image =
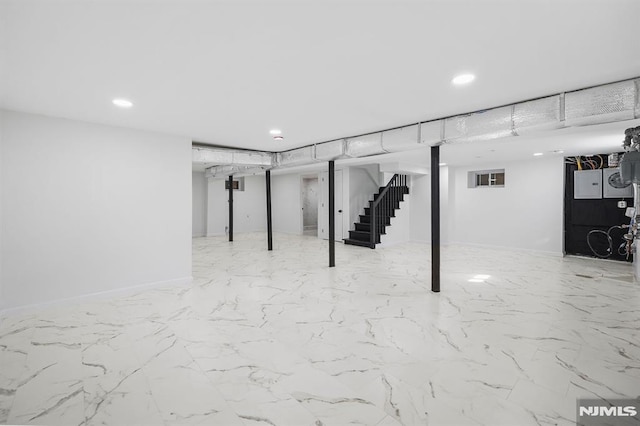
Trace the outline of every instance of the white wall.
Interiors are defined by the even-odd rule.
[[[3,138],[4,128],[3,123],[4,115],[4,111],[0,109],[0,309],[2,309],[4,299],[3,294],[3,259],[2,255],[5,238],[3,231],[2,221],[3,215],[2,194],[4,193],[3,184],[3,166],[2,168],[3,160],[2,162],[4,148],[3,143]]]
[[[245,232],[255,232],[266,231],[266,188],[264,175],[245,176],[244,191],[233,191],[234,227],[234,234]],[[223,235],[227,232],[229,211],[228,198],[228,192],[225,188],[225,179],[208,179],[207,210],[207,236]]]
[[[455,185],[449,217],[454,221],[449,223],[454,242],[506,247],[562,254],[563,179],[563,157],[554,158],[536,158],[529,161],[495,163],[455,168],[450,185]],[[467,188],[467,172],[475,170],[501,169],[505,168],[505,188]]]
[[[204,172],[192,172],[192,237],[199,237],[206,236],[207,232],[206,233],[207,218],[206,214],[207,210],[207,180]]]
[[[187,139],[67,120],[5,111],[2,118],[2,149],[1,168],[2,194],[1,249],[3,290],[1,308],[9,308],[171,280],[188,280],[191,274],[191,141]]]
[[[361,167],[349,167],[349,173],[348,188],[349,206],[347,224],[348,229],[354,229],[354,223],[359,221],[359,215],[364,214],[364,208],[368,206],[368,201],[373,199],[373,196],[378,190],[381,185],[376,179],[379,174],[377,166],[363,166]],[[347,232],[344,236],[348,236]]]
[[[426,175],[414,175],[409,177],[410,183],[410,192],[411,202],[408,206],[410,213],[409,222],[410,220],[410,241],[431,243],[431,204],[430,199],[431,195],[430,186],[430,177]],[[441,180],[441,203],[442,201],[442,194],[446,189]],[[441,243],[444,243],[443,234],[441,231]],[[441,208],[441,223],[444,220]],[[401,209],[405,207],[401,205]]]
[[[412,194],[404,194],[404,201],[399,203],[400,208],[395,211],[395,216],[390,219],[391,226],[386,227],[386,234],[381,235],[381,246],[389,246],[404,242],[412,241],[411,232],[411,214]]]
[[[279,232],[291,234],[301,234],[302,230],[301,217],[301,198],[300,185],[301,179],[300,174],[293,173],[291,174],[284,174],[272,175],[272,186],[271,190],[272,198],[272,223],[274,232]]]

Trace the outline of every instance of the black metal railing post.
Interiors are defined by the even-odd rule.
[[[374,196],[374,202],[370,203],[369,209],[370,211],[370,248],[375,248],[375,235],[377,228],[377,218],[376,214],[377,206],[375,203],[377,199]]]
[[[267,211],[267,233],[268,251],[272,251],[273,247],[272,242],[272,222],[271,199],[271,179],[270,170],[267,170],[265,180],[266,178],[266,197],[267,207],[266,205]]]

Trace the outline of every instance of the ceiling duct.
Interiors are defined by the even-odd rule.
[[[227,165],[221,166],[213,166],[206,169],[205,174],[206,178],[227,177],[230,175],[239,176],[251,175],[261,173],[265,170],[271,168],[266,166],[253,166],[239,165],[235,166]]]
[[[274,153],[244,150],[233,150],[221,148],[192,147],[192,162],[204,164],[227,165],[238,165],[236,164],[274,167]]]
[[[466,142],[488,140],[500,138],[513,135],[512,122],[512,107],[506,106],[460,116],[456,116],[445,119],[445,125],[444,138],[446,142]]]
[[[337,140],[318,144],[315,145],[315,159],[319,161],[328,161],[337,159],[345,157],[345,143],[343,139],[339,139],[341,140]]]
[[[426,122],[420,124],[420,138],[419,142],[423,144],[432,145],[439,143],[444,140],[444,120],[435,120]]]
[[[488,140],[534,133],[538,131],[559,129],[568,126],[592,125],[640,118],[640,78],[569,92],[495,108],[406,126],[360,136],[320,143],[278,153],[273,153],[201,147],[193,147],[193,162],[226,165],[242,165],[245,172],[254,166],[255,170],[295,166],[350,157],[355,158],[409,150],[425,145]],[[237,173],[239,169],[216,169],[218,174]]]
[[[346,147],[346,155],[353,158],[382,154],[388,152],[383,149],[383,133],[374,133],[346,139],[347,146]]]
[[[526,135],[537,131],[552,130],[564,127],[562,112],[563,95],[557,95],[520,103],[513,105],[512,119],[513,121],[513,130],[516,135]]]
[[[631,120],[638,117],[638,80],[629,80],[621,82],[614,83],[566,93],[565,98],[565,123],[569,126],[577,126],[598,124],[617,121]]]
[[[386,131],[382,132],[382,148],[384,152],[398,152],[420,148],[419,140],[420,136],[420,124],[414,125]]]
[[[226,176],[235,174],[239,170],[244,167],[238,166],[225,165],[223,166],[213,166],[205,170],[205,175],[207,178],[211,178],[219,176]]]
[[[273,158],[274,154],[272,153],[263,153],[257,152],[248,151],[244,152],[234,152],[233,155],[234,164],[243,164],[248,165],[267,166],[272,167],[274,164]]]
[[[276,154],[277,158],[276,163],[278,167],[285,167],[301,165],[307,164],[315,162],[315,146],[312,145],[300,148],[286,151]]]
[[[210,148],[192,147],[192,162],[197,163],[227,164],[233,164],[233,151],[229,150],[217,149]]]

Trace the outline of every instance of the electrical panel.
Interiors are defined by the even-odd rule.
[[[633,187],[630,183],[626,187],[620,188],[621,180],[616,178],[615,174],[620,172],[620,168],[607,168],[603,170],[603,198],[629,198],[633,197]]]
[[[578,170],[574,171],[574,199],[602,199],[602,170],[598,169],[599,170]]]

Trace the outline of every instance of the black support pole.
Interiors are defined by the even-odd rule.
[[[273,248],[272,243],[272,225],[271,202],[271,187],[270,170],[266,170],[266,189],[267,211],[267,228],[268,250],[271,252]]]
[[[432,292],[440,292],[440,202],[439,165],[439,146],[431,146],[431,225],[432,279]]]
[[[229,175],[228,179],[229,187],[229,201],[228,199],[229,207],[229,217],[228,221],[229,241],[232,242],[233,240],[233,179],[232,175]]]
[[[335,267],[335,195],[335,183],[334,179],[335,171],[335,166],[334,161],[329,161],[328,181],[329,187],[328,214],[329,212],[329,267]]]

